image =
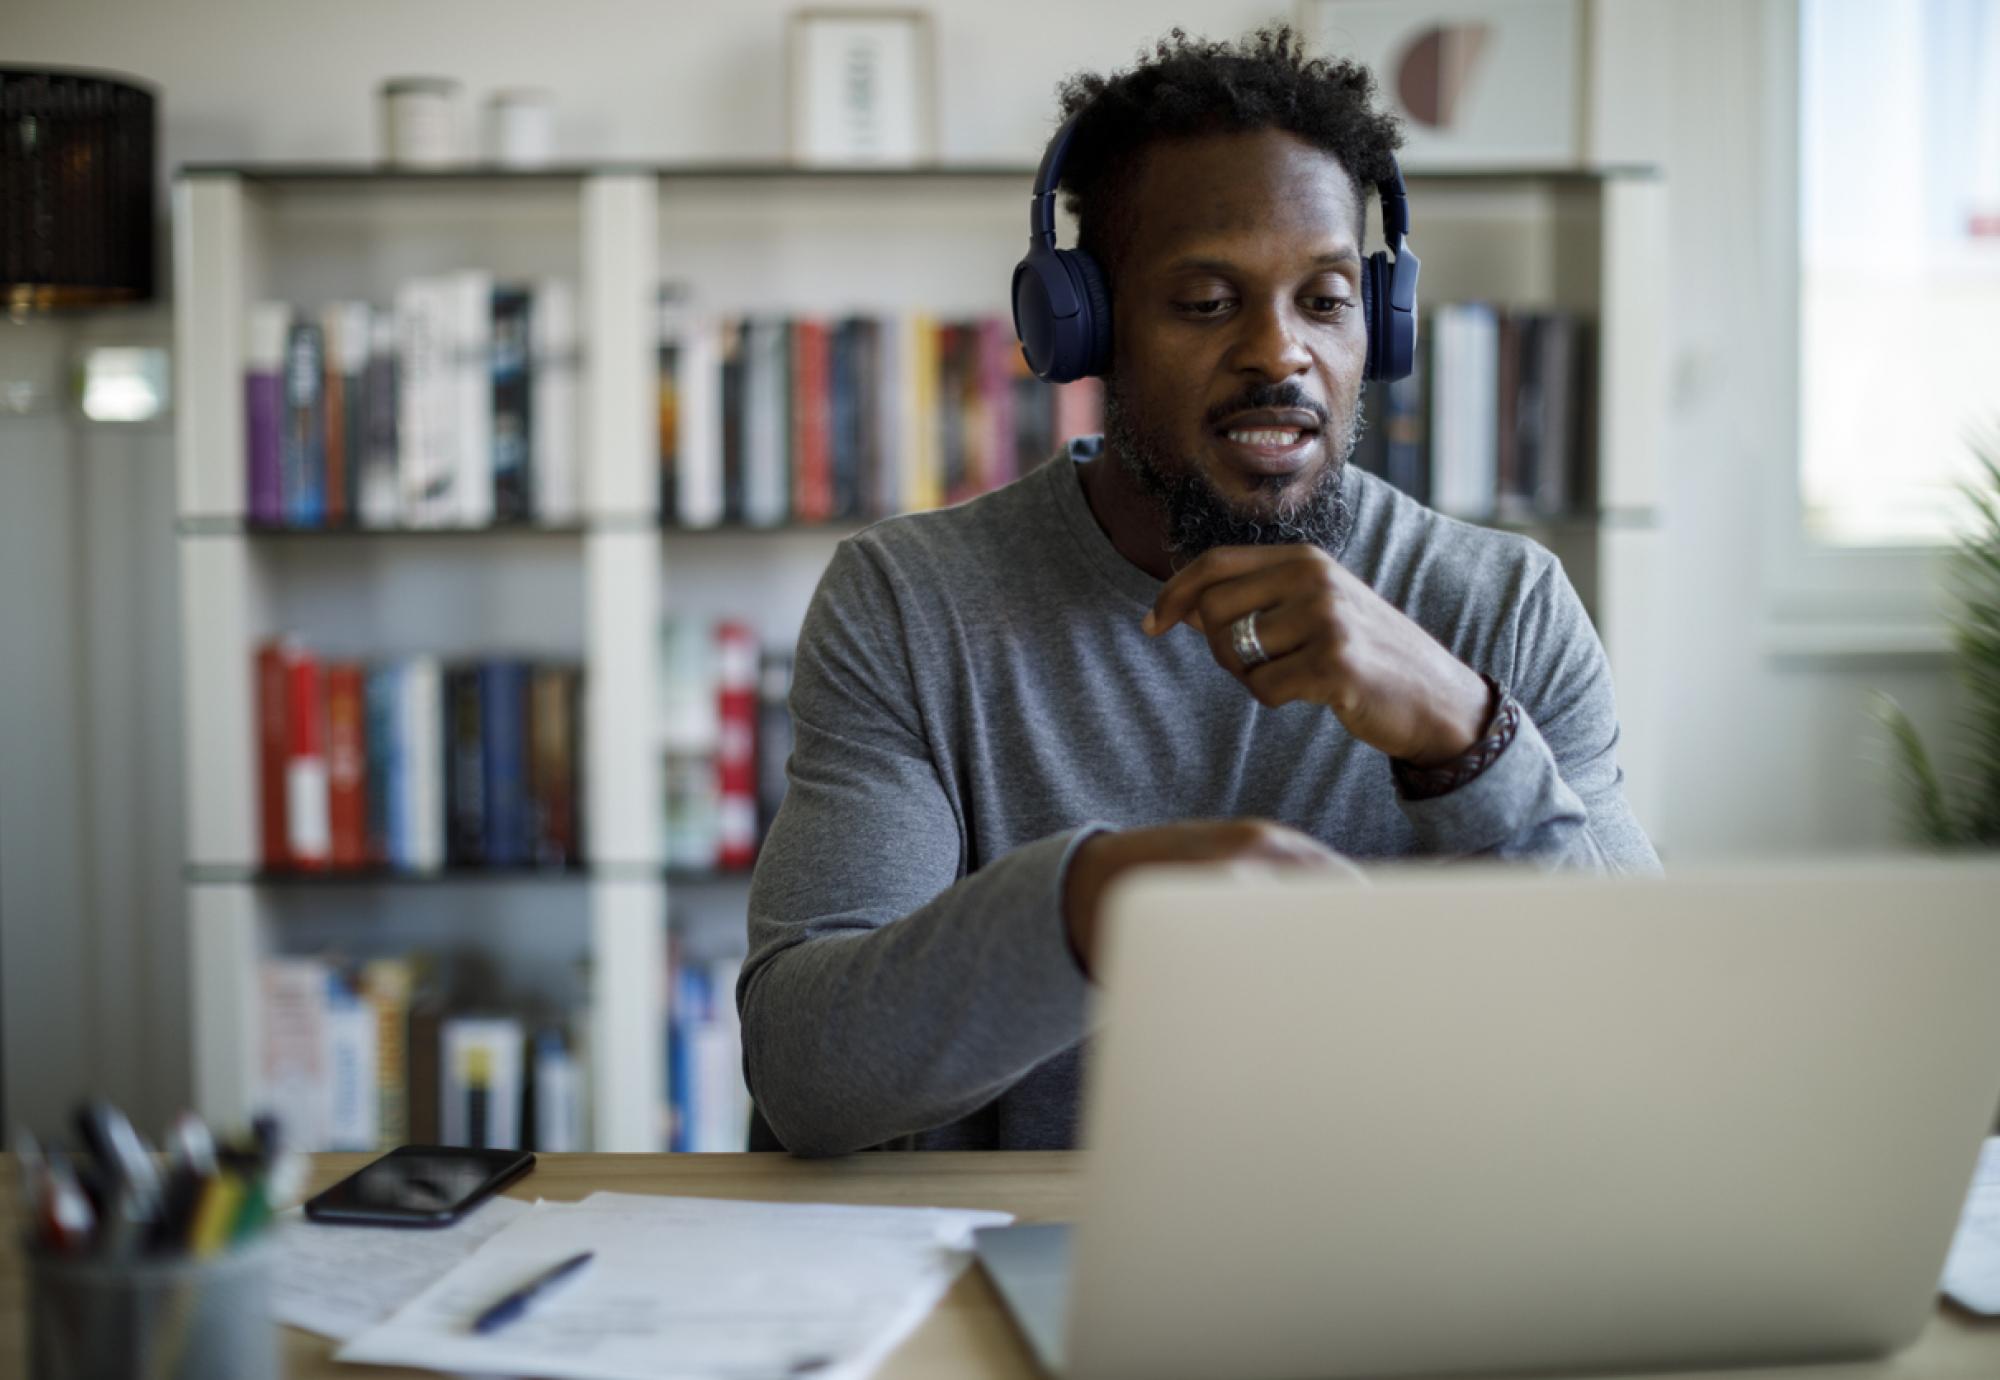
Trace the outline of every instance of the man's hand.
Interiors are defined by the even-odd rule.
[[[1256,861],[1351,868],[1351,864],[1307,835],[1265,819],[1186,822],[1098,834],[1086,839],[1071,858],[1064,885],[1064,917],[1072,947],[1087,975],[1094,971],[1097,951],[1100,899],[1109,882],[1128,869],[1148,864]]]
[[[1214,547],[1168,580],[1143,626],[1154,637],[1185,621],[1207,638],[1213,657],[1268,708],[1303,700],[1327,706],[1356,738],[1391,756],[1419,766],[1438,765],[1463,754],[1479,739],[1494,711],[1487,683],[1416,624],[1317,546]],[[1247,670],[1233,649],[1232,623],[1255,611],[1257,640],[1271,659]]]

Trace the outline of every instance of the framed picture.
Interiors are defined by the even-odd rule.
[[[790,146],[793,162],[817,166],[907,166],[935,159],[934,33],[929,13],[919,9],[813,8],[794,12],[790,24]]]
[[[1299,24],[1311,52],[1359,60],[1374,72],[1382,100],[1403,122],[1406,143],[1398,158],[1406,169],[1512,166],[1542,169],[1577,165],[1582,156],[1584,46],[1579,0],[1299,0]]]

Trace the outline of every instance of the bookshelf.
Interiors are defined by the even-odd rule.
[[[519,981],[577,988],[588,1013],[592,1139],[599,1150],[657,1149],[663,1091],[667,917],[739,948],[744,874],[669,869],[662,858],[657,646],[662,616],[744,618],[764,643],[789,644],[832,546],[859,524],[684,530],[658,522],[654,294],[662,279],[686,281],[714,312],[1004,314],[1029,165],[851,172],[762,165],[587,165],[520,173],[481,169],[403,173],[358,165],[201,165],[181,169],[174,190],[179,407],[177,532],[183,613],[186,867],[195,1099],[204,1115],[227,1124],[246,1115],[259,1085],[259,960],[333,942],[362,958],[417,943],[481,947]],[[242,385],[246,308],[261,297],[308,304],[357,295],[385,302],[401,279],[473,264],[504,277],[564,276],[576,285],[582,330],[580,515],[572,523],[465,529],[265,529],[246,520]],[[579,868],[300,875],[264,870],[259,856],[253,652],[261,638],[294,629],[338,656],[462,655],[499,649],[574,659],[584,665],[587,856]],[[1596,323],[1596,508],[1543,523],[1513,523],[1559,553],[1596,619],[1618,677],[1628,788],[1642,820],[1651,819],[1660,704],[1647,634],[1657,596],[1657,447],[1663,398],[1664,220],[1660,182],[1646,168],[1409,173],[1426,298],[1572,309]]]

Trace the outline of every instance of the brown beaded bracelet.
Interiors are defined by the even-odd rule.
[[[1403,797],[1409,800],[1424,800],[1440,797],[1468,784],[1479,776],[1510,746],[1517,734],[1520,722],[1519,704],[1491,677],[1482,675],[1498,707],[1484,735],[1460,756],[1448,762],[1433,767],[1420,767],[1400,759],[1391,759],[1392,775]]]

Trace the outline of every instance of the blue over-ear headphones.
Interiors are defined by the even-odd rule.
[[[1031,198],[1030,250],[1014,269],[1012,288],[1014,323],[1029,368],[1041,378],[1059,383],[1104,373],[1110,365],[1111,311],[1108,287],[1102,270],[1085,250],[1056,248],[1055,197],[1063,160],[1080,116],[1072,116],[1051,139],[1038,168]],[[1360,279],[1368,342],[1364,378],[1390,380],[1407,377],[1414,368],[1417,339],[1417,289],[1420,261],[1407,242],[1409,223],[1408,200],[1400,170],[1391,157],[1391,175],[1377,184],[1387,250],[1367,256]]]

